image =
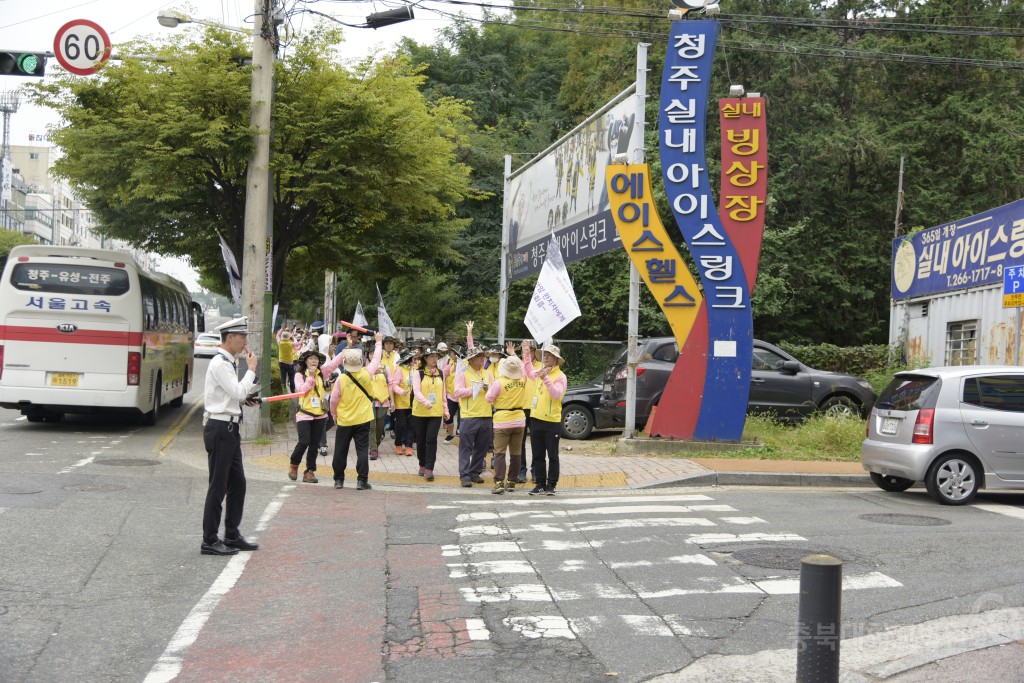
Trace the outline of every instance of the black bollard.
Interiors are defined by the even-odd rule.
[[[796,683],[839,683],[842,586],[842,560],[828,555],[816,554],[801,559],[797,666]]]

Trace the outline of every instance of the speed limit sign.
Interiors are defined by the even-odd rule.
[[[97,23],[83,19],[77,19],[64,24],[58,31],[54,40],[54,52],[58,63],[68,71],[78,75],[89,75],[98,71],[111,55],[111,42],[106,32]]]

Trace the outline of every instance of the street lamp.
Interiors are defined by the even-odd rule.
[[[272,246],[270,153],[271,113],[274,90],[273,70],[276,48],[276,0],[254,0],[253,46],[250,123],[254,139],[253,152],[248,166],[244,224],[242,267],[242,305],[251,329],[248,346],[260,358],[263,395],[269,396],[271,383],[270,352],[272,296],[269,251]],[[244,418],[241,428],[245,439],[254,439],[262,433],[271,433],[269,404],[263,404],[261,408],[243,408]],[[157,16],[161,25],[173,28],[182,23],[198,23],[246,33],[250,31],[205,20],[198,20],[176,10],[163,10]]]

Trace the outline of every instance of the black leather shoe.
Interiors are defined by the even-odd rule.
[[[342,479],[335,479],[334,482],[334,487],[335,489],[339,489],[343,488],[344,480]]]
[[[465,488],[471,488],[472,486],[472,481],[468,479],[463,479],[461,482],[461,486]]]
[[[356,490],[369,490],[373,487],[366,481],[358,480],[356,486]]]
[[[472,475],[469,480],[473,483],[480,484],[484,483],[484,479],[481,476],[477,475]]]
[[[229,547],[219,539],[214,544],[203,542],[201,546],[201,554],[206,555],[233,555],[239,552],[237,548]]]
[[[249,541],[243,537],[240,537],[236,539],[224,539],[224,545],[228,546],[228,547],[243,551],[253,551],[258,550],[260,544]]]

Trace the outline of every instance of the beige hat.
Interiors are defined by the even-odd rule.
[[[282,341],[287,340],[291,340],[292,336],[290,332],[285,331],[281,333],[281,339]]]
[[[352,348],[342,350],[342,363],[345,370],[349,372],[355,372],[363,368],[363,352],[359,349]]]
[[[523,365],[521,360],[515,356],[510,356],[499,362],[498,369],[498,375],[512,379],[521,379],[523,376]]]
[[[546,344],[542,349],[542,358],[544,353],[549,353],[554,356],[557,360],[559,365],[563,364],[565,361],[563,357],[561,356],[559,347],[552,344]]]

